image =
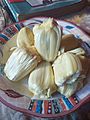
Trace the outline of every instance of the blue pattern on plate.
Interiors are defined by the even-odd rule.
[[[67,98],[64,96],[63,95],[63,99],[69,109],[72,109],[73,107],[73,106],[68,99],[69,98]]]
[[[68,29],[73,29],[75,27],[71,26],[64,26]]]
[[[33,18],[34,21],[40,23],[42,23],[42,20],[35,19]]]
[[[6,35],[2,34],[0,34],[0,37],[5,39],[7,42],[9,39]]]
[[[42,111],[42,106],[43,100],[38,100],[37,102],[36,113],[41,113]]]
[[[22,28],[23,24],[15,24],[16,28],[19,30]]]

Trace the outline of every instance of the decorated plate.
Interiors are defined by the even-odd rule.
[[[62,96],[57,94],[53,97],[49,99],[32,99],[25,94],[21,94],[15,89],[13,89],[14,87],[12,83],[10,82],[6,82],[6,78],[3,75],[3,71],[4,65],[0,65],[0,101],[6,105],[7,106],[17,111],[22,112],[27,115],[30,116],[44,117],[53,118],[63,116],[70,113],[74,111],[82,105],[90,100],[90,85],[89,74],[87,77],[87,84],[80,90],[70,97],[68,98],[62,95]],[[34,25],[43,22],[43,20],[47,19],[48,18],[40,17],[37,17],[18,23],[11,25],[4,29],[0,35],[0,57],[2,57],[4,53],[6,57],[8,53],[8,49],[4,49],[7,50],[3,52],[4,46],[7,42],[7,47],[10,47],[8,45],[10,39],[11,44],[9,45],[13,46],[12,45],[15,41],[16,38],[19,31],[22,27],[27,26],[31,28],[32,29]],[[83,45],[83,46],[87,52],[88,55],[90,55],[90,37],[86,34],[77,26],[72,23],[65,21],[61,20],[57,20],[58,24],[62,27],[64,34],[70,34],[70,33],[75,35],[75,37],[82,39],[84,44]],[[16,88],[20,89],[18,83]],[[24,91],[26,89],[25,87]],[[26,91],[27,93],[27,90]]]

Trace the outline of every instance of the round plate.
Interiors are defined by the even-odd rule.
[[[83,104],[89,101],[90,99],[90,94],[89,96],[90,90],[90,82],[82,89],[74,95],[67,99],[65,96],[60,97],[48,100],[44,100],[30,99],[30,98],[20,94],[13,90],[9,88],[9,87],[5,81],[3,76],[0,73],[0,101],[9,107],[17,111],[22,112],[27,115],[30,116],[44,117],[53,118],[63,116],[72,112],[78,108]],[[34,25],[37,24],[41,23],[44,20],[48,18],[42,17],[36,17],[19,23],[14,23],[16,24],[11,25],[4,29],[0,35],[0,48],[10,39],[24,26],[29,26],[27,27],[33,28]],[[84,46],[87,51],[87,52],[90,56],[90,46],[89,48],[90,42],[90,37],[86,34],[78,27],[72,23],[61,20],[57,20],[58,24],[63,27],[62,28],[64,32],[64,34],[70,34],[70,33],[74,34],[77,38],[81,38],[84,42],[83,46]],[[3,66],[0,66],[2,68],[0,72],[2,72]],[[0,52],[1,55],[2,53],[2,52]],[[1,49],[0,50],[1,51]]]

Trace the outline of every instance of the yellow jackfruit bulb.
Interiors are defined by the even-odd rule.
[[[34,45],[34,37],[33,32],[29,29],[31,28],[25,27],[23,27],[19,32],[17,38],[17,46],[21,48],[27,48],[27,49],[33,45]]]
[[[47,62],[54,61],[58,53],[59,47],[60,47],[61,37],[61,27],[57,24],[55,20],[51,18],[48,19],[42,23],[34,26],[33,30],[35,43],[35,46],[37,50],[44,60],[49,61]]]
[[[79,57],[69,52],[67,52],[62,54],[58,57],[57,58],[54,62],[53,66],[55,77],[55,82],[57,86],[62,86],[65,82],[69,81],[67,82],[70,83],[75,82],[80,75],[82,70],[82,65],[80,61]]]
[[[51,97],[49,95],[56,91],[56,85],[55,84],[53,70],[51,64],[47,62],[44,61],[42,62],[31,72],[29,77],[28,84],[29,90],[33,93],[35,94],[33,95],[36,95],[41,98],[41,96],[46,97],[44,96],[49,97]]]
[[[80,47],[75,49],[74,49],[70,51],[68,51],[77,55],[80,55],[85,56],[86,53],[84,49]]]
[[[20,80],[30,73],[37,65],[39,61],[40,63],[40,59],[38,59],[38,55],[34,53],[30,52],[28,52],[24,49],[20,48],[19,48],[15,49],[15,50],[11,55],[6,63],[4,70],[4,71],[6,75],[9,80],[16,81]]]
[[[82,80],[80,81],[75,81],[74,83],[70,84],[66,84],[62,86],[58,87],[58,92],[59,92],[68,98],[72,95],[77,91],[83,87],[83,81]]]
[[[27,53],[32,53],[32,56],[37,56],[37,58],[36,58],[38,62],[41,62],[42,60],[42,58],[34,46],[32,46],[28,49],[25,49]]]
[[[89,67],[89,60],[90,62],[89,58],[86,57],[86,53],[84,49],[82,48],[77,48],[75,49],[74,49],[70,51],[68,52],[70,52],[77,55],[79,58],[82,65],[83,72],[82,70],[82,72],[86,75],[88,71]]]

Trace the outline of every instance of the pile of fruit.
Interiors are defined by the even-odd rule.
[[[57,91],[66,96],[67,97],[69,97],[82,87],[83,87],[83,81],[86,76],[86,70],[84,69],[86,62],[88,59],[84,50],[81,46],[81,40],[76,39],[73,34],[65,35],[64,36],[63,31],[56,21],[52,18],[48,18],[47,20],[43,21],[43,23],[35,25],[31,31],[31,29],[27,27],[23,27],[19,32],[17,37],[16,44],[17,45],[15,49],[9,57],[7,61],[6,62],[4,70],[6,77],[10,80],[14,82],[22,81],[25,76],[29,75],[28,80],[28,88],[33,94],[33,96],[37,96],[39,98],[46,98],[50,97],[53,93]]]

